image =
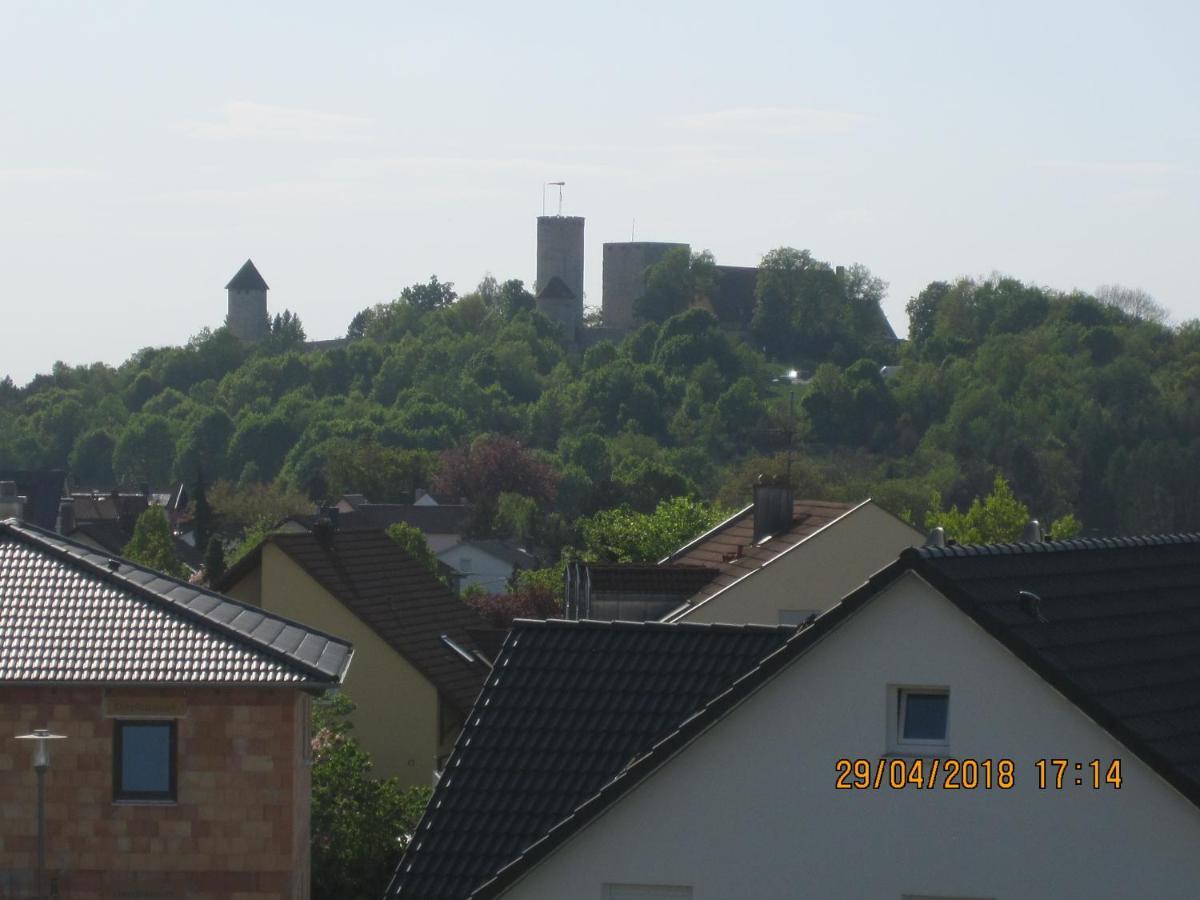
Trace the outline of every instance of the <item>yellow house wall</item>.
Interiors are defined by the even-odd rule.
[[[678,622],[780,624],[780,610],[808,610],[822,612],[867,580],[870,575],[895,560],[903,549],[922,544],[925,540],[921,533],[873,503],[866,503],[842,517],[780,557],[679,617]]]
[[[361,620],[326,591],[273,543],[263,549],[261,567],[228,590],[229,595],[352,642],[355,653],[342,690],[356,703],[353,734],[373,760],[375,773],[382,777],[396,776],[404,786],[431,785],[439,749],[438,730],[438,698],[436,688],[415,668]]]

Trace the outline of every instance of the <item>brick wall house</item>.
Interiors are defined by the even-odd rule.
[[[300,625],[10,520],[0,524],[0,897],[31,897],[36,854],[36,782],[29,743],[11,739],[41,727],[68,737],[53,743],[46,781],[47,868],[52,896],[75,898],[306,898],[308,894],[310,785],[309,758],[310,694],[341,683],[352,653],[348,644]]]

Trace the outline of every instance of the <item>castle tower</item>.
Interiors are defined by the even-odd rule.
[[[540,216],[537,220],[537,269],[534,293],[536,297],[549,287],[552,279],[558,277],[573,298],[574,310],[570,317],[573,324],[565,336],[572,341],[575,336],[574,327],[582,321],[584,261],[584,217],[554,216]],[[553,316],[559,321],[565,321],[559,316]],[[562,294],[557,288],[553,293]]]
[[[617,242],[603,244],[602,273],[602,309],[604,326],[630,330],[638,324],[633,311],[634,301],[644,294],[646,271],[665,257],[667,253],[676,248],[690,248],[689,244],[665,242]]]
[[[561,326],[564,338],[571,342],[577,339],[577,330],[581,324],[582,305],[579,299],[558,275],[553,275],[545,286],[540,289],[535,298],[535,303],[538,310]]]
[[[226,286],[228,293],[228,309],[226,325],[237,338],[248,343],[254,343],[264,338],[268,333],[267,292],[270,288],[249,258]]]

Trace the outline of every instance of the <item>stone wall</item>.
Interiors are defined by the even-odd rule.
[[[46,777],[47,869],[59,897],[82,900],[167,898],[265,900],[308,898],[310,777],[307,754],[309,700],[302,692],[288,689],[159,689],[0,687],[0,896],[25,896],[36,864],[36,777],[31,765],[32,743],[10,739],[43,726],[69,739],[52,743],[50,768]],[[148,718],[153,714],[177,719],[177,801],[168,804],[113,801],[113,722],[118,718]]]
[[[266,290],[242,290],[228,289],[228,308],[226,324],[234,335],[243,341],[253,343],[261,340],[266,337],[269,327]]]
[[[603,322],[606,327],[628,330],[636,325],[633,309],[634,301],[643,294],[645,285],[645,273],[648,268],[661,260],[670,250],[678,248],[690,248],[688,244],[661,242],[621,242],[603,244],[602,297]]]

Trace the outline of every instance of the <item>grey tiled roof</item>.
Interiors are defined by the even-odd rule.
[[[213,684],[278,684],[324,686],[340,683],[352,653],[348,643],[247,605],[10,519],[0,523],[0,683]]]
[[[226,289],[243,290],[269,290],[267,284],[251,260],[247,260],[226,286]]]
[[[490,879],[663,737],[676,729],[713,695],[723,692],[768,654],[782,647],[795,628],[781,627],[546,620],[517,620],[466,723],[423,818],[389,888],[388,896],[429,900],[466,897]]]

